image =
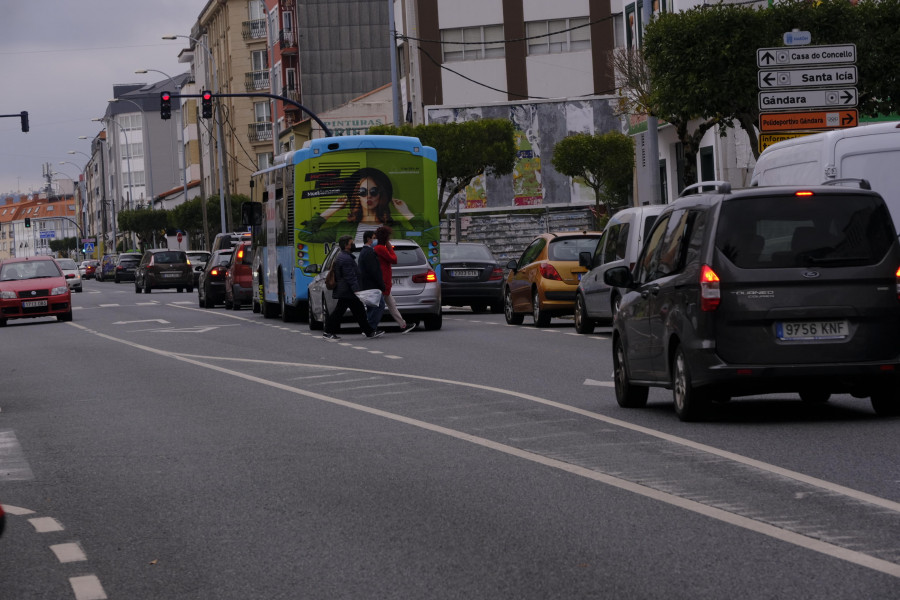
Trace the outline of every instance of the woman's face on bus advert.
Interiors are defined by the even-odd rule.
[[[368,213],[373,212],[382,200],[382,191],[374,180],[367,176],[360,180],[358,191],[360,201],[364,209]]]

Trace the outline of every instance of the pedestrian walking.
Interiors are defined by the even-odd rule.
[[[342,317],[348,307],[367,338],[373,338],[382,336],[384,331],[377,331],[370,326],[366,317],[366,311],[363,302],[356,296],[356,292],[360,291],[359,276],[359,268],[352,254],[353,244],[353,238],[347,234],[339,238],[338,243],[340,250],[332,265],[335,272],[336,285],[331,296],[337,300],[337,304],[333,312],[329,314],[324,326],[323,338],[330,340],[338,340]]]
[[[369,324],[373,329],[377,329],[382,317],[386,304],[384,298],[385,284],[379,260],[372,247],[375,242],[374,230],[366,230],[363,235],[363,246],[360,251],[358,261],[360,272],[360,290],[378,289],[382,294],[377,306],[366,306],[367,317]]]
[[[388,226],[381,226],[375,232],[375,237],[378,242],[373,249],[378,258],[381,267],[384,286],[382,298],[393,319],[400,327],[403,334],[412,331],[416,325],[407,323],[397,308],[395,300],[391,295],[392,285],[392,265],[397,264],[397,257],[390,240],[392,229]]]

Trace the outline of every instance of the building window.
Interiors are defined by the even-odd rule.
[[[122,155],[122,159],[126,160],[130,158],[142,158],[144,155],[142,143],[131,143],[127,144],[120,144],[120,151]]]
[[[528,55],[541,55],[589,50],[591,46],[589,20],[586,16],[581,18],[559,19],[544,21],[535,21],[526,23],[526,36],[528,40]]]
[[[262,170],[266,169],[272,166],[273,162],[273,153],[257,153],[257,169]]]
[[[483,26],[449,29],[442,30],[441,35],[443,55],[444,62],[479,60],[489,58],[501,58],[505,56],[505,50],[502,25]]]

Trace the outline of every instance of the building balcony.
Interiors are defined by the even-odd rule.
[[[297,32],[283,30],[279,32],[279,43],[282,54],[293,54],[298,52],[297,39]]]
[[[299,90],[295,87],[287,87],[287,86],[283,88],[281,95],[284,97],[299,103],[301,94]],[[284,110],[288,111],[293,110],[301,110],[297,107],[289,104],[285,104]]]
[[[266,36],[266,19],[256,19],[258,20],[244,21],[242,24],[242,36],[244,40],[253,39],[264,39]]]
[[[280,0],[279,2],[282,12],[287,11],[294,11],[296,8],[296,0]]]
[[[248,137],[251,143],[255,143],[269,141],[273,140],[273,128],[271,122],[256,122],[249,124],[248,130]]]
[[[269,90],[270,88],[269,70],[261,70],[245,73],[245,87],[247,92]]]

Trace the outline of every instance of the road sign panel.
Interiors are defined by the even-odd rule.
[[[93,243],[85,243],[84,249],[85,253],[89,253],[93,252],[95,248]]]
[[[55,231],[51,230],[44,230],[46,231],[41,231],[39,235],[40,239],[48,239],[55,238]]]
[[[785,132],[783,133],[762,133],[759,137],[759,151],[762,152],[769,146],[778,142],[811,134],[813,132]]]
[[[800,112],[782,113],[761,113],[759,122],[761,131],[788,131],[809,129],[814,130],[857,127],[858,123],[858,112],[854,109],[846,110]]]
[[[857,68],[853,65],[847,66],[810,68],[773,70],[759,70],[758,75],[758,84],[760,89],[769,89],[775,87],[819,87],[833,85],[857,85]]]
[[[761,91],[758,96],[758,106],[761,111],[783,110],[813,108],[851,108],[857,106],[858,96],[856,88],[836,88],[834,89],[819,89],[784,91]]]
[[[790,46],[801,45],[808,45],[811,41],[811,33],[808,31],[802,31],[796,30],[794,31],[783,33],[783,40],[785,44]]]
[[[857,52],[855,44],[841,44],[837,45],[767,48],[761,48],[757,50],[757,67],[794,66],[851,63],[856,63]]]

